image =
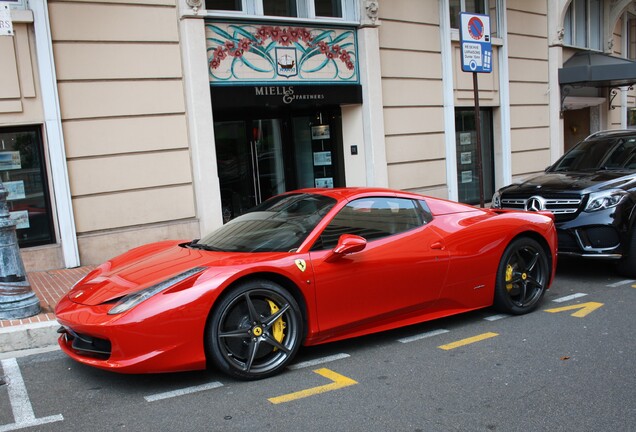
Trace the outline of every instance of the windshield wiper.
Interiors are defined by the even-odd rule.
[[[210,251],[218,251],[220,252],[224,250],[217,248],[207,245],[198,243],[199,239],[195,239],[187,245],[189,248]]]

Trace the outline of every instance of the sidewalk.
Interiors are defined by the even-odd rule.
[[[40,300],[41,306],[41,313],[32,317],[16,320],[0,320],[0,353],[51,346],[56,344],[57,336],[56,331],[59,325],[55,320],[54,309],[59,299],[65,295],[76,282],[92,270],[95,266],[86,266],[72,269],[53,270],[41,272],[29,272],[27,276],[32,289]]]

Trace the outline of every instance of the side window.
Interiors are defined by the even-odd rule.
[[[351,202],[339,212],[324,230],[314,249],[330,249],[336,246],[339,238],[342,234],[352,234],[360,236],[370,241],[401,233],[424,225],[423,211],[420,204],[408,199],[380,197],[372,197],[359,199]]]

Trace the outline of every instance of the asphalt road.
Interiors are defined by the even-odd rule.
[[[518,317],[498,316],[496,311],[485,310],[362,338],[302,350],[293,368],[276,377],[257,382],[236,382],[214,371],[162,375],[136,376],[119,375],[82,366],[65,357],[60,351],[2,360],[0,378],[0,432],[11,430],[64,431],[72,430],[115,431],[335,431],[636,431],[636,351],[635,338],[636,282],[616,276],[607,264],[576,261],[561,261],[555,283],[537,312]],[[325,361],[319,364],[306,364],[314,360]]]

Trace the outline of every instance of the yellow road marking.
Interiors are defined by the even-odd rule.
[[[557,308],[551,309],[546,309],[545,312],[554,313],[565,311],[580,309],[580,310],[570,315],[572,316],[581,318],[585,316],[604,305],[603,303],[593,302],[588,302],[574,305]]]
[[[292,401],[323,393],[358,384],[358,382],[354,380],[344,376],[325,368],[323,368],[312,371],[332,381],[332,383],[307,389],[292,393],[267,399],[274,404],[278,404]]]
[[[464,339],[448,344],[437,347],[444,350],[451,350],[463,346],[481,341],[487,339],[499,336],[499,333],[489,332],[483,334],[468,338]]]

